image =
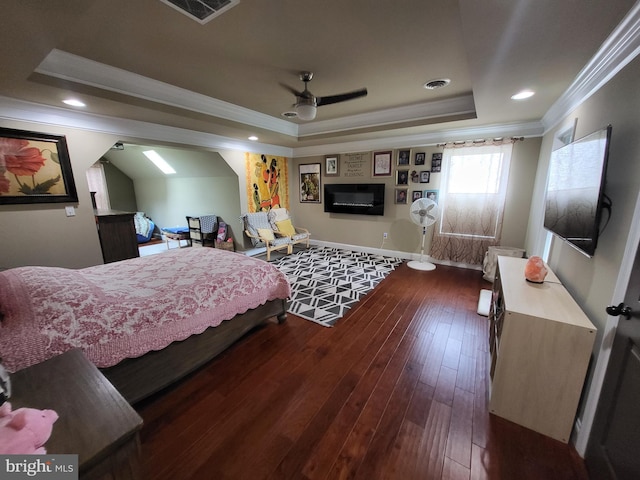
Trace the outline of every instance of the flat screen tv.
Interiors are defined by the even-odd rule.
[[[370,215],[384,215],[384,208],[385,188],[385,184],[324,184],[324,211],[331,213],[340,213]]]
[[[548,230],[561,238],[587,256],[593,256],[597,245],[603,208],[610,209],[610,204],[604,192],[605,186],[609,146],[612,128],[609,126],[555,150],[551,155],[546,192],[544,226]]]

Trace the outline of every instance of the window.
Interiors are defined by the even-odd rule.
[[[481,264],[485,252],[489,246],[499,244],[501,233],[512,146],[512,143],[501,145],[490,145],[456,148],[445,148],[443,156],[443,176],[441,182],[441,219],[432,246],[431,254],[435,258],[473,264]]]

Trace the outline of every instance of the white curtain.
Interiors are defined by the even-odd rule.
[[[97,162],[89,168],[86,175],[90,192],[95,192],[96,207],[101,210],[110,210],[110,203],[103,166],[101,162]]]
[[[442,173],[439,204],[441,211],[440,221],[435,230],[430,252],[430,256],[436,259],[481,266],[485,253],[489,246],[500,244],[502,226],[512,147],[512,141],[508,143],[458,147],[445,147],[443,152]]]

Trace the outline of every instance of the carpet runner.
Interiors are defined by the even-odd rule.
[[[287,276],[292,288],[292,295],[287,308],[288,312],[330,328],[353,306],[401,263],[403,259],[326,247],[310,247],[312,248],[281,258],[272,263]]]

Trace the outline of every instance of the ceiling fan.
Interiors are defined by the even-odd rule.
[[[304,91],[299,91],[286,85],[282,85],[297,97],[297,102],[294,106],[298,117],[302,120],[311,120],[315,119],[317,107],[341,102],[361,97],[366,96],[368,92],[366,88],[359,89],[354,91],[336,95],[317,97],[312,94],[308,89],[308,83],[313,79],[313,73],[305,71],[300,73],[300,80],[304,82],[305,86]]]

